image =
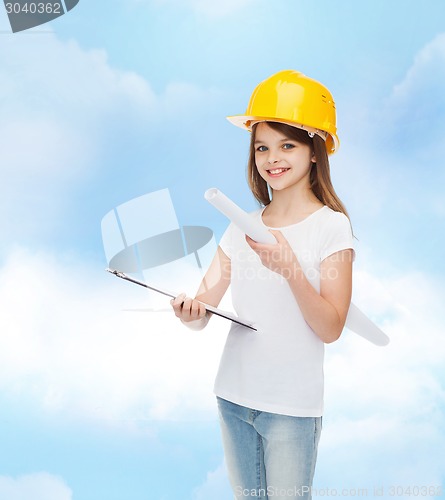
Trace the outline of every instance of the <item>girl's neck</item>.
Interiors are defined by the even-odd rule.
[[[273,196],[271,201],[265,210],[269,216],[278,217],[276,218],[285,217],[292,215],[307,215],[322,207],[324,205],[315,196],[310,188],[306,188],[305,190],[300,190],[297,192],[288,189],[277,191],[278,190],[273,191]]]

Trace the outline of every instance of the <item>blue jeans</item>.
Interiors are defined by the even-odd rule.
[[[320,437],[322,417],[294,417],[250,409],[217,397],[224,451],[230,481],[236,500],[245,500],[253,498],[257,500],[300,499],[310,500],[317,453],[318,442]]]

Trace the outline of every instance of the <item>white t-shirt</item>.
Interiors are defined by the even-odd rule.
[[[239,316],[255,323],[256,332],[233,322],[226,341],[214,387],[214,391],[217,396],[243,406],[263,411],[293,416],[321,416],[323,411],[323,371],[324,343],[306,323],[288,283],[285,278],[264,266],[257,255],[247,244],[244,233],[231,222],[220,240],[220,247],[231,260],[231,286],[233,307]],[[320,264],[322,260],[338,251],[354,247],[349,219],[343,214],[324,206],[300,222],[279,229],[290,244],[301,265],[308,280],[316,290],[320,292]],[[263,226],[262,215],[264,208],[251,213]]]

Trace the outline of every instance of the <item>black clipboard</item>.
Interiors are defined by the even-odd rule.
[[[175,299],[177,295],[176,295],[170,291],[157,287],[152,286],[145,283],[129,276],[124,273],[120,271],[107,268],[106,271],[122,279],[126,280],[144,287],[162,294]],[[252,330],[257,331],[251,322],[242,319],[236,316],[229,312],[223,311],[215,307],[202,302],[201,302],[209,312],[216,315],[227,319],[235,323],[239,324],[248,328]]]

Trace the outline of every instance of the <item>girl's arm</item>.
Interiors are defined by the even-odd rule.
[[[296,256],[293,252],[289,244],[280,231],[270,230],[277,237],[278,245],[261,245],[246,237],[248,243],[259,256],[263,264],[271,270],[280,274],[288,281],[289,285],[307,323],[323,342],[328,343],[333,342],[339,338],[343,329],[351,300],[352,288],[352,273],[353,251],[348,249],[337,252],[322,261],[320,267],[320,294],[316,291],[307,279]]]
[[[170,301],[176,316],[180,318],[183,323],[190,328],[196,330],[201,330],[206,326],[211,315],[201,302],[217,307],[225,293],[230,283],[231,273],[231,262],[229,258],[218,245],[217,251],[200,285],[197,293],[195,299],[186,296],[186,294],[181,294]]]
[[[351,249],[347,249],[335,253],[322,261],[320,265],[320,294],[314,289],[305,276],[296,258],[296,264],[292,266],[293,272],[284,274],[306,321],[323,342],[328,343],[333,342],[339,338],[344,326],[351,301],[352,287],[352,269],[353,253]]]

